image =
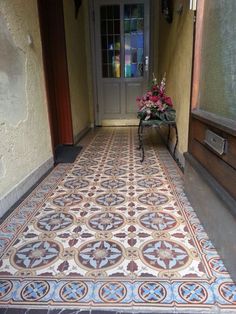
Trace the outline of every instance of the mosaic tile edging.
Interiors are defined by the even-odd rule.
[[[100,281],[102,280],[89,281],[87,278],[86,282],[73,279],[68,280],[68,277],[61,286],[57,286],[56,290],[52,292],[53,282],[56,284],[63,282],[63,280],[48,280],[48,282],[45,280],[40,280],[38,277],[33,280],[27,281],[27,279],[24,280],[24,285],[20,294],[17,294],[17,288],[15,291],[13,298],[15,298],[17,305],[17,298],[24,296],[24,292],[28,289],[32,289],[34,284],[38,286],[41,293],[49,288],[47,292],[49,297],[51,295],[51,301],[54,297],[53,307],[57,306],[56,303],[61,299],[64,303],[61,307],[68,306],[68,301],[65,301],[65,299],[61,298],[62,294],[58,292],[64,287],[72,282],[76,280],[76,283],[81,283],[83,289],[83,285],[90,284],[90,289],[87,289],[87,291],[91,290],[90,295],[87,293],[81,298],[76,297],[76,306],[80,306],[84,308],[88,308],[88,303],[92,306],[100,307],[103,308],[105,303],[104,298],[102,300],[102,291],[107,287],[109,291],[109,285],[114,285],[114,282],[120,284],[123,291],[120,296],[120,300],[115,300],[114,304],[111,300],[107,300],[108,302],[107,306],[111,306],[112,303],[118,310],[119,307],[123,309],[127,307],[127,303],[131,301],[130,306],[138,307],[136,303],[132,301],[131,296],[134,297],[134,301],[135,301],[141,305],[145,305],[141,308],[146,309],[153,308],[147,304],[146,300],[141,299],[137,291],[148,282],[155,285],[158,285],[159,289],[161,288],[165,288],[166,294],[163,299],[163,295],[152,302],[158,306],[158,311],[163,305],[168,311],[173,310],[173,305],[177,311],[176,305],[179,311],[183,312],[183,299],[180,298],[181,305],[182,306],[178,305],[178,301],[179,293],[175,294],[178,296],[175,302],[170,303],[173,292],[179,290],[179,286],[190,282],[182,280],[178,284],[178,280],[167,280],[153,279],[152,281],[148,280],[143,281],[137,280],[133,281],[121,280],[119,278],[115,278],[108,280],[107,285],[104,289],[104,287],[106,280]],[[210,285],[209,283],[205,283],[200,279],[196,280],[195,285],[198,280],[200,282],[200,286],[209,288],[210,295],[207,298],[207,302],[209,302],[209,305],[200,305],[196,310],[200,308],[208,310],[209,306],[212,310],[216,302],[219,302],[223,304],[229,304],[222,298],[219,300],[215,300],[212,296],[212,289],[218,289],[218,288],[222,282],[223,285],[226,278],[222,278],[222,274],[220,277],[221,281],[217,281]],[[191,206],[189,212],[185,206],[185,211],[189,213],[192,224],[197,226],[197,233],[201,234],[202,238],[199,238],[202,240],[203,238],[208,241],[207,235],[203,232],[203,229],[196,217]],[[171,176],[171,178],[176,185],[176,190],[178,186],[177,181],[181,181],[178,174],[176,172],[176,167],[171,159],[169,159],[170,163],[168,166],[169,173]],[[183,196],[180,189],[179,191],[179,198],[183,205],[188,206],[187,200],[183,193]],[[207,255],[214,256],[218,256],[216,252],[212,255],[205,247],[203,252]],[[17,284],[22,287],[22,278],[20,281],[17,277],[13,284]],[[45,296],[39,295],[39,305],[44,299]],[[32,304],[29,299],[28,301],[30,305],[36,306],[35,298]],[[10,291],[11,281],[10,281],[8,287],[6,284],[6,290]],[[165,160],[171,157],[165,152]],[[120,303],[116,304],[121,301],[124,305],[124,307],[121,307]],[[190,307],[190,303],[185,302],[186,306]],[[7,292],[6,297],[7,299],[10,295]],[[49,281],[52,286],[47,286]],[[50,304],[51,302],[45,300],[45,302]],[[161,156],[161,151],[158,155]],[[91,299],[95,300],[92,303]],[[208,245],[212,245],[209,242]],[[194,309],[190,310],[194,312]],[[45,297],[47,297],[46,293]],[[230,304],[229,307],[230,310]]]
[[[169,178],[173,182],[176,192],[176,196],[179,200],[183,211],[186,215],[187,221],[189,221],[192,229],[192,233],[196,236],[196,244],[203,243],[205,244],[198,246],[201,253],[206,259],[207,262],[211,261],[214,258],[219,258],[219,255],[213,245],[199,220],[196,213],[190,204],[185,194],[183,186],[183,181],[179,174],[178,175],[178,170],[172,160],[168,152],[162,151],[158,154],[165,165],[167,174]],[[221,279],[224,274],[224,270],[227,272],[222,262],[222,268],[225,269],[214,273],[210,274],[216,277],[220,276]],[[227,279],[229,276],[229,274],[225,274]]]
[[[204,304],[197,304],[195,300],[192,304],[187,300],[180,296],[179,291],[187,288],[190,291],[196,283],[175,280],[171,281],[163,280],[143,280],[134,281],[114,279],[112,282],[100,280],[95,281],[86,279],[86,281],[69,279],[55,280],[47,280],[33,279],[15,279],[13,283],[9,280],[9,284],[7,287],[7,280],[3,281],[6,283],[1,288],[1,300],[6,304],[10,305],[13,298],[14,306],[18,305],[22,307],[27,305],[35,307],[39,306],[43,308],[48,305],[53,305],[53,308],[62,308],[66,306],[69,308],[88,308],[88,305],[92,307],[105,308],[113,306],[118,309],[126,308],[128,306],[138,306],[138,309],[150,309],[158,305],[158,309],[169,309],[175,307],[182,311],[186,307],[194,305],[199,309],[207,309],[212,310],[218,301],[226,306],[227,302],[221,297],[215,300],[212,290],[212,285],[215,285],[217,289],[220,285],[224,284],[224,280],[220,280],[211,285],[205,281],[198,284],[198,290],[202,288],[205,289],[205,294],[201,296],[199,292],[199,297],[205,298]],[[106,294],[107,290],[111,291],[111,287],[117,290],[117,294]],[[33,298],[30,292],[34,291],[37,296]],[[6,289],[6,294],[3,298],[3,288]],[[154,290],[149,294],[147,294],[147,289]],[[10,289],[15,292],[8,294]],[[68,291],[70,291],[70,299],[67,298],[69,294]],[[24,281],[24,286],[19,290],[22,285]],[[24,304],[22,306],[22,300],[24,300]],[[175,300],[172,295],[176,296]],[[75,294],[77,290],[79,294]],[[203,301],[199,298],[199,302]],[[142,293],[139,292],[143,289]]]

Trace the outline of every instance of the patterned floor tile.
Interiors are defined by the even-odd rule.
[[[147,144],[145,161],[140,164],[140,153],[137,149],[137,128],[107,128],[89,136],[88,143],[73,165],[59,165],[3,223],[0,228],[0,309],[14,312],[17,307],[39,308],[53,313],[58,309],[63,312],[71,309],[87,311],[108,311],[134,313],[142,312],[169,313],[216,313],[223,312],[228,313],[236,311],[236,288],[217,252],[208,238],[193,209],[190,205],[183,191],[183,179],[176,165],[166,149],[151,143]]]

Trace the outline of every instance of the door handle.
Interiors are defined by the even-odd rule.
[[[148,71],[149,61],[149,56],[145,56],[144,65],[146,66],[144,68],[146,72]]]

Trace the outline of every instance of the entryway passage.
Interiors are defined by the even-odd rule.
[[[135,100],[138,95],[142,95],[148,83],[149,79],[148,69],[149,57],[149,0],[110,1],[98,0],[94,1],[95,25],[95,40],[94,44],[96,49],[96,78],[98,109],[97,125],[102,125],[122,125],[120,120],[125,120],[129,121],[129,125],[135,125],[136,119],[136,109]]]
[[[137,128],[101,128],[96,132],[88,136],[86,146],[74,164],[59,164],[51,173],[33,192],[6,220],[1,226],[0,295],[1,308],[7,308],[6,313],[15,313],[13,308],[40,308],[41,313],[57,313],[55,309],[91,310],[105,310],[109,312],[148,313],[216,313],[223,312],[228,313],[236,311],[236,286],[231,279],[220,258],[184,194],[182,175],[166,148],[146,142],[146,157],[144,163],[140,164],[140,153],[137,149]]]

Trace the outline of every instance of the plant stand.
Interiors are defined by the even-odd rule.
[[[175,131],[176,139],[174,148],[173,153],[173,157],[176,161],[176,156],[175,156],[178,143],[178,133],[177,126],[175,121],[171,121],[153,120],[146,120],[140,119],[139,125],[138,128],[138,133],[139,145],[138,149],[141,150],[141,158],[140,162],[143,162],[145,157],[143,141],[143,131],[144,127],[156,127],[160,130],[161,126],[167,126],[168,128],[167,148],[170,150],[169,143],[170,139],[170,135],[171,129],[172,127]]]

